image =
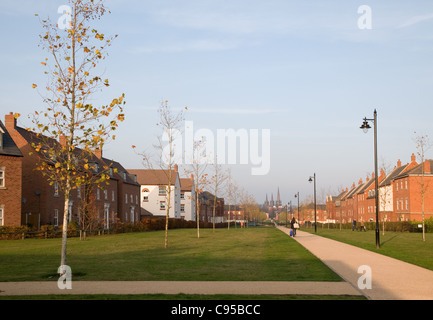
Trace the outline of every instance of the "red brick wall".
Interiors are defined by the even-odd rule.
[[[21,202],[22,198],[21,195],[22,173],[22,157],[16,157],[0,155],[0,167],[4,169],[4,175],[5,183],[4,187],[0,187],[0,206],[2,206],[4,211],[3,220],[3,225],[12,226],[17,226],[21,225]]]
[[[421,176],[410,176],[394,181],[393,191],[394,195],[394,209],[397,219],[408,220],[413,220],[422,221],[422,215]],[[425,219],[427,219],[433,215],[433,176],[424,176],[424,209]],[[406,207],[406,198],[408,201],[408,207]],[[406,185],[406,180],[407,182],[407,188]]]

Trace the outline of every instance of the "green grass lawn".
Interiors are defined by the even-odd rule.
[[[204,281],[208,280],[231,281],[341,281],[340,277],[286,234],[272,227],[239,229],[217,229],[214,234],[211,229],[200,229],[200,239],[197,238],[195,229],[183,229],[169,230],[169,248],[164,249],[164,231],[159,231],[108,235],[89,237],[85,242],[75,238],[68,239],[68,251],[67,263],[72,269],[73,279],[79,281],[102,280],[147,281],[153,280],[166,281]],[[0,281],[57,281],[58,277],[56,274],[60,261],[61,239],[27,239],[23,240],[0,240]]]
[[[317,228],[317,235],[343,242],[369,250],[398,259],[410,263],[432,270],[433,270],[433,234],[429,233],[426,234],[426,242],[422,241],[422,233],[393,232],[385,231],[384,236],[380,230],[380,248],[376,250],[375,230],[369,230],[366,232],[353,231],[345,229],[342,230],[336,229]],[[303,228],[300,230],[314,233],[314,228]]]

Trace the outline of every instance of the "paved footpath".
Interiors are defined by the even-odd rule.
[[[373,252],[340,242],[298,230],[295,239],[303,246],[354,287],[361,291],[368,298],[374,300],[433,300],[433,271]],[[361,290],[358,286],[358,280],[363,276],[361,287],[368,283],[363,279],[367,275],[357,269],[362,266],[369,266],[371,273],[371,289],[365,288]],[[282,231],[288,233],[288,229],[284,227],[277,227]]]
[[[345,281],[337,282],[299,282],[259,281],[72,281],[72,289],[59,289],[56,281],[26,282],[0,282],[0,296],[15,295],[72,294],[176,294],[180,293],[189,294],[272,294],[345,295],[363,295],[372,300],[399,299],[433,299],[433,272],[404,262],[349,245],[305,232],[298,231],[294,239],[320,259],[335,272],[341,276]],[[358,267],[368,265],[371,269],[372,289],[359,289],[357,280],[364,275],[358,272]],[[284,227],[277,227],[283,232],[287,233],[288,229]]]

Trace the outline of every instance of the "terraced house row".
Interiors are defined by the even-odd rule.
[[[196,221],[196,199],[193,176],[181,178],[176,164],[171,173],[172,179],[168,180],[169,170],[126,169],[117,161],[103,157],[102,150],[97,149],[91,154],[77,151],[76,159],[85,158],[90,167],[89,174],[95,176],[108,173],[109,179],[100,185],[93,183],[83,184],[71,191],[68,212],[69,221],[76,221],[81,229],[98,228],[108,229],[116,222],[136,223],[146,216],[165,216],[168,204],[167,189],[171,189],[169,217]],[[0,120],[0,226],[15,226],[26,225],[38,229],[43,225],[61,226],[63,224],[64,196],[57,182],[50,184],[42,172],[35,169],[40,161],[46,158],[33,147],[41,138],[35,133],[19,126],[13,113],[5,115],[4,125]],[[208,192],[201,192],[198,198],[200,221],[213,222],[213,212],[214,196]],[[215,221],[222,222],[224,215],[224,198],[217,198]],[[60,137],[59,141],[50,139],[49,143],[62,145],[64,142]]]
[[[27,225],[38,229],[42,225],[50,225],[59,226],[63,224],[64,197],[57,182],[50,184],[40,170],[34,170],[43,157],[31,144],[41,139],[37,134],[19,126],[13,113],[5,115],[5,123],[0,123],[0,225],[14,226]],[[134,222],[139,221],[141,213],[140,204],[140,185],[136,182],[136,177],[128,172],[120,163],[102,156],[102,150],[95,150],[94,154],[86,154],[88,162],[91,166],[92,174],[97,175],[104,170],[110,177],[102,186],[94,184],[83,185],[71,191],[68,215],[70,221],[75,221],[81,225],[93,226],[108,228],[116,221]],[[52,143],[63,144],[62,138],[60,141],[49,141]]]
[[[422,163],[417,163],[415,155],[412,154],[411,161],[403,165],[399,159],[396,165],[390,172],[386,172],[382,169],[379,177],[375,177],[373,172],[371,176],[367,176],[365,182],[361,179],[356,183],[354,182],[351,187],[341,191],[341,193],[335,196],[327,196],[326,201],[326,206],[329,218],[336,222],[352,222],[353,220],[366,222],[371,221],[375,221],[376,217],[375,192],[375,182],[378,178],[379,194],[379,221],[406,221],[410,220],[421,221],[423,212],[425,219],[433,216],[433,160],[426,160]]]

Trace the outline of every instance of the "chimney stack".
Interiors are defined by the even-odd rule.
[[[415,162],[416,161],[416,157],[415,157],[414,153],[412,153],[411,158],[411,162]]]
[[[14,115],[13,112],[8,113],[10,114],[5,115],[5,126],[8,131],[10,131],[15,129],[17,124],[17,120]]]
[[[59,142],[62,147],[66,147],[66,138],[62,133],[59,137]]]
[[[95,156],[99,159],[102,159],[102,149],[100,148],[96,148],[94,152]]]
[[[397,162],[397,167],[401,167],[401,163],[400,158]]]

